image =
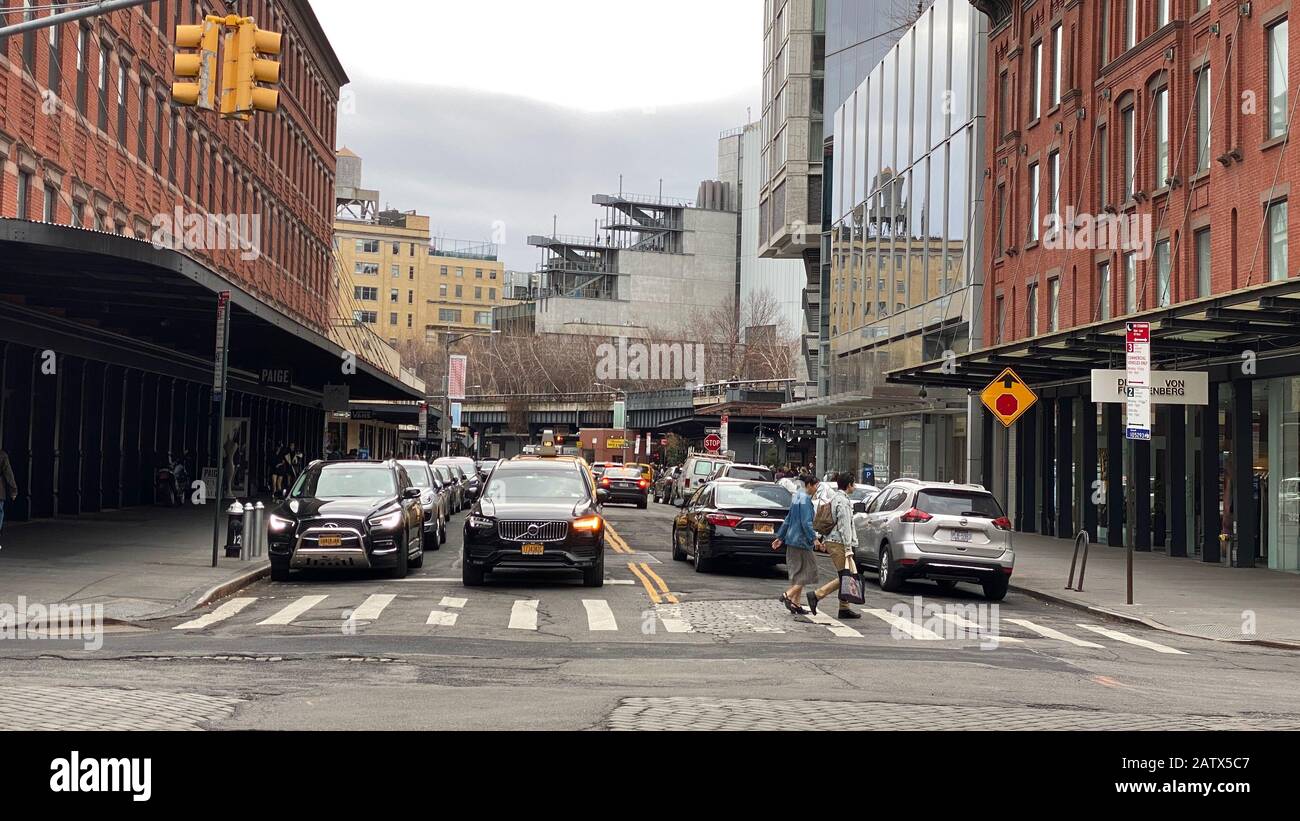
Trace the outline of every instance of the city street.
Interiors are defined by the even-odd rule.
[[[943,597],[931,583],[916,582],[899,594],[883,594],[871,583],[862,620],[792,618],[776,600],[786,586],[783,571],[727,566],[707,575],[671,558],[669,536],[675,508],[652,503],[648,510],[607,505],[606,584],[584,589],[576,575],[497,574],[483,588],[462,587],[458,553],[465,514],[455,516],[446,545],[403,581],[354,572],[297,574],[290,583],[259,582],[185,616],[107,628],[103,649],[91,652],[70,641],[7,641],[0,649],[0,669],[8,696],[0,706],[0,729],[764,729],[799,728],[967,729],[1300,729],[1300,697],[1293,688],[1300,662],[1295,652],[1193,639],[1104,620],[1078,610],[1040,602],[1013,591],[997,610],[999,642],[950,637],[931,620],[917,625],[890,612],[898,604],[984,604],[973,590]],[[951,614],[940,623],[960,626],[965,617]]]

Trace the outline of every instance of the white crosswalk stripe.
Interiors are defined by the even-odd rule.
[[[1044,637],[1066,642],[1076,646],[1097,649],[1105,649],[1102,645],[1073,637],[1052,628],[1046,627],[1024,619],[1005,618],[1001,621],[1015,624]]]
[[[862,638],[863,634],[824,613],[820,612],[814,615],[810,614],[809,618],[814,623],[826,626],[833,635],[844,638]]]
[[[512,607],[508,628],[515,629],[536,631],[538,627],[538,608],[541,601],[535,600],[516,600]]]
[[[258,623],[261,626],[278,626],[289,625],[300,616],[307,612],[328,598],[328,595],[307,595],[301,597],[272,616]]]
[[[941,613],[938,617],[963,629],[972,635],[977,634],[980,639],[986,641],[995,641],[1005,643],[1024,643],[1023,639],[1007,636],[997,635],[985,632],[985,626],[969,620],[959,614]]]
[[[456,609],[463,609],[469,600],[465,598],[445,597],[440,600],[440,606]]]
[[[943,637],[924,627],[913,623],[912,621],[885,610],[875,609],[863,609],[862,612],[873,616],[885,622],[898,631],[903,633],[913,639],[930,641],[943,639]]]
[[[236,598],[222,604],[209,613],[195,619],[174,627],[175,630],[194,630],[203,629],[212,625],[226,620],[236,615],[258,600],[255,596],[246,598]]]
[[[392,594],[372,594],[353,612],[349,620],[350,622],[377,621],[383,612],[396,597]]]
[[[589,600],[583,599],[583,605],[587,614],[589,631],[615,631],[619,629],[613,612],[606,600]]]
[[[435,610],[430,612],[426,624],[435,626],[450,627],[455,626],[459,613]]]
[[[1115,640],[1152,650],[1158,653],[1167,654],[1188,655],[1183,651],[1151,641],[1143,639],[1118,631],[1098,626],[1079,623],[1079,627]]]

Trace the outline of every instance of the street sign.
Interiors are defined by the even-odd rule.
[[[426,401],[419,404],[419,414],[418,418],[419,430],[419,438],[423,440],[428,438],[428,419],[429,405]]]
[[[612,450],[622,450],[628,448],[628,440],[624,438],[608,438],[606,444],[606,448]]]
[[[724,451],[728,450],[729,438],[729,415],[725,414],[721,418],[721,423],[720,440],[721,438],[720,450]]]
[[[1126,327],[1126,400],[1127,410],[1126,439],[1148,441],[1151,437],[1150,407],[1151,403],[1150,389],[1151,385],[1150,322],[1127,322]]]
[[[222,290],[218,295],[213,381],[213,402],[220,402],[224,394],[226,382],[226,352],[228,340],[228,315],[231,292]]]
[[[451,403],[450,412],[451,428],[460,428],[462,425],[461,419],[462,413],[462,403],[457,402]]]
[[[710,453],[718,453],[722,448],[722,439],[720,435],[716,434],[710,434],[704,438],[703,444],[706,450]]]
[[[1151,404],[1156,405],[1208,405],[1208,374],[1204,372],[1170,371],[1151,371],[1149,393]],[[1091,401],[1095,403],[1127,403],[1130,392],[1127,386],[1126,371],[1097,369],[1091,372]]]
[[[1037,396],[1019,377],[1012,368],[1007,368],[983,390],[980,396],[983,403],[1004,426],[1009,428],[1022,415],[1037,402]]]
[[[348,412],[350,405],[350,387],[346,385],[325,385],[323,391],[323,401],[324,409],[328,412]]]

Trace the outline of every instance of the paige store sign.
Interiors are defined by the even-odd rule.
[[[1149,396],[1152,404],[1199,405],[1208,404],[1208,374],[1203,372],[1151,371]],[[1122,370],[1093,370],[1091,376],[1091,398],[1093,402],[1106,403],[1119,403],[1127,401],[1126,372]]]

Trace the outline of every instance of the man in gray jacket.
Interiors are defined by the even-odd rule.
[[[858,542],[853,521],[853,505],[848,496],[854,485],[854,475],[847,471],[835,475],[836,489],[831,493],[828,500],[835,520],[835,527],[824,539],[824,551],[829,553],[836,571],[855,570],[852,558]],[[839,592],[840,582],[838,574],[834,579],[815,591],[807,594],[812,613],[817,614],[819,601]],[[847,603],[840,601],[838,619],[859,619],[860,614],[852,610]]]
[[[0,529],[3,525],[6,501],[16,500],[18,493],[18,487],[12,469],[8,454],[0,448]]]

